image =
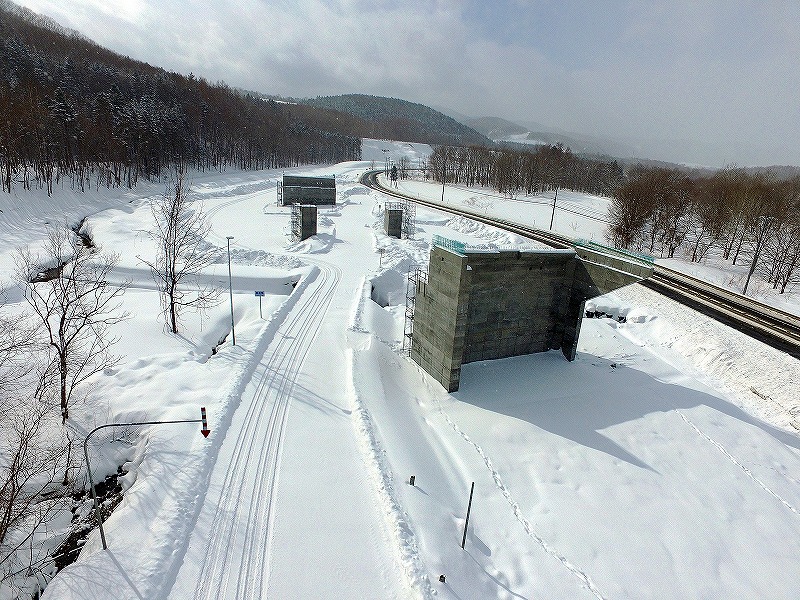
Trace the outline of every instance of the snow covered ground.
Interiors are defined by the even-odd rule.
[[[319,235],[297,245],[288,241],[289,210],[275,205],[278,172],[194,173],[191,186],[212,222],[210,241],[220,254],[207,276],[227,288],[226,236],[231,235],[236,341],[232,347],[228,302],[189,320],[179,337],[165,333],[152,280],[139,258],[153,254],[149,202],[164,192],[160,184],[76,194],[61,189],[52,199],[37,191],[0,196],[0,220],[7,233],[0,247],[0,274],[9,282],[14,247],[43,239],[45,221],[87,219],[96,243],[122,254],[118,276],[133,281],[123,300],[133,317],[118,327],[120,364],[95,378],[90,402],[76,408],[73,427],[86,430],[105,421],[198,418],[200,405],[207,407],[212,435],[203,439],[194,423],[143,428],[132,444],[108,437],[92,447],[93,470],[110,472],[126,462],[125,499],[106,523],[109,551],[103,551],[95,531],[76,563],[60,572],[46,590],[45,599],[157,598],[794,598],[800,586],[800,439],[797,433],[800,363],[636,285],[595,300],[599,310],[628,319],[584,319],[576,362],[568,363],[556,352],[464,365],[460,391],[449,395],[401,352],[406,272],[412,263],[425,263],[434,233],[472,244],[505,246],[525,243],[517,237],[422,207],[417,208],[417,233],[412,240],[393,240],[382,233],[383,196],[356,183],[363,170],[402,153],[414,159],[430,150],[423,145],[364,140],[364,161],[296,172],[337,175],[339,206],[320,210]],[[445,189],[445,201],[546,227],[551,214],[548,198],[505,199],[483,190]],[[556,230],[600,241],[605,199],[560,191]],[[400,182],[411,192],[440,199],[442,187],[422,182]],[[476,486],[464,551],[460,548],[470,483]],[[5,310],[21,310],[18,294],[10,293]],[[265,290],[262,319],[254,290]]]

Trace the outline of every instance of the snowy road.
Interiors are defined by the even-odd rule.
[[[311,258],[318,269],[268,347],[246,389],[223,442],[180,570],[166,598],[204,599],[308,598],[321,589],[347,597],[361,589],[366,596],[382,589],[381,598],[404,597],[398,591],[401,580],[385,540],[383,521],[359,464],[348,395],[346,359],[343,350],[347,312],[360,279],[342,281],[342,270],[327,262]],[[309,569],[299,573],[297,565],[307,564]]]
[[[266,590],[270,556],[269,545],[274,517],[273,509],[280,466],[281,450],[292,393],[304,358],[318,331],[326,306],[313,307],[309,295],[299,301],[265,353],[244,395],[219,454],[207,493],[182,566],[169,597],[182,598],[260,598]],[[338,280],[336,274],[328,270],[320,272],[314,284],[315,297],[329,302]]]

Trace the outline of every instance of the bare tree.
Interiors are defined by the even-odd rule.
[[[398,161],[399,173],[399,177],[403,180],[407,179],[409,175],[409,171],[411,167],[410,159],[405,155],[400,157]]]
[[[117,340],[109,336],[108,327],[128,317],[120,310],[121,298],[128,284],[115,285],[109,282],[107,278],[119,259],[116,255],[104,255],[83,246],[68,227],[50,229],[41,255],[34,256],[28,249],[20,251],[17,257],[18,272],[24,295],[36,316],[47,349],[49,360],[43,375],[43,394],[57,395],[63,424],[69,417],[69,408],[76,399],[76,388],[94,374],[114,365],[119,359],[111,353],[111,348]]]
[[[755,271],[772,285],[774,289],[779,289],[781,294],[785,293],[788,286],[797,284],[800,279],[800,218],[794,215],[790,215],[789,219],[779,227],[768,241],[764,251],[764,260]]]
[[[35,573],[37,560],[34,556],[34,536],[38,528],[52,516],[53,512],[63,508],[61,501],[70,490],[59,483],[59,476],[69,468],[68,442],[52,421],[54,417],[48,404],[42,401],[41,377],[37,357],[38,350],[29,327],[17,317],[0,316],[0,583],[14,587],[23,566]],[[46,559],[41,553],[36,552],[37,557]]]
[[[729,204],[726,200],[728,191],[724,178],[724,172],[720,172],[709,179],[701,179],[696,182],[696,192],[693,196],[688,213],[688,230],[685,238],[692,262],[699,262],[703,260],[711,248],[718,245],[724,233],[729,213]]]
[[[742,294],[746,295],[749,284],[754,273],[762,258],[762,254],[770,244],[779,229],[785,217],[785,206],[783,195],[770,173],[764,175],[758,174],[750,179],[749,184],[748,196],[750,201],[749,212],[750,218],[746,238],[746,242],[750,263]]]
[[[151,205],[155,226],[151,236],[157,244],[157,255],[154,261],[140,259],[150,267],[152,275],[161,294],[163,314],[172,333],[178,333],[181,313],[188,308],[203,310],[219,303],[220,289],[202,284],[200,276],[203,270],[215,261],[217,253],[208,249],[205,239],[210,227],[201,208],[194,210],[189,199],[190,189],[186,183],[183,167],[177,165],[174,176],[162,198]]]
[[[654,183],[653,170],[642,166],[638,166],[631,169],[627,181],[617,189],[609,207],[608,216],[610,224],[607,234],[608,240],[617,247],[644,250],[647,237],[648,227],[653,222],[653,216],[656,212],[659,195],[658,186]]]
[[[62,475],[70,469],[69,441],[58,434],[58,428],[48,424],[51,413],[48,406],[35,398],[27,397],[4,408],[1,448],[3,457],[0,461],[0,566],[1,579],[9,573],[7,567],[16,564],[13,554],[30,540],[38,527],[60,508],[58,500],[65,497],[70,489],[63,486]]]

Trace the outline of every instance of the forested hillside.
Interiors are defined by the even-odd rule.
[[[473,129],[427,106],[398,99],[357,94],[337,95],[302,101],[310,106],[330,109],[356,117],[364,122],[367,128],[356,133],[363,137],[412,141],[437,145],[469,145],[492,146],[493,142]]]
[[[114,53],[27,10],[0,0],[0,182],[7,193],[16,185],[41,185],[52,191],[53,184],[66,177],[78,189],[88,185],[133,186],[139,177],[155,177],[177,160],[199,169],[224,169],[227,165],[245,169],[274,168],[317,163],[330,163],[360,158],[360,139],[344,132],[339,115],[268,101],[231,89],[223,83],[213,84],[201,78],[176,74]]]

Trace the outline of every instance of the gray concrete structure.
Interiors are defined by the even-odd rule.
[[[336,190],[335,177],[315,177],[283,175],[281,186],[279,193],[280,204],[290,205],[295,203],[321,205],[336,205]]]
[[[301,241],[317,234],[317,205],[308,205],[292,204],[292,216],[291,223],[292,237],[293,241]]]
[[[435,246],[431,251],[427,277],[417,281],[411,350],[411,357],[449,391],[458,390],[462,363],[561,349],[567,360],[574,360],[586,300],[645,278],[652,272],[652,265],[634,263],[588,248],[561,250],[512,250],[490,251],[469,250],[458,244],[450,248]]]
[[[404,218],[402,205],[393,205],[387,204],[384,214],[384,225],[385,231],[388,236],[400,239],[402,238],[403,230],[403,218]]]

